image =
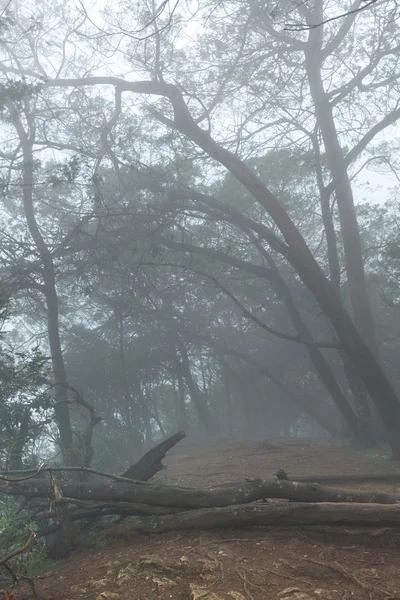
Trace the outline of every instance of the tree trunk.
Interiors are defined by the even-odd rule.
[[[152,444],[153,437],[153,433],[151,423],[151,413],[150,409],[151,401],[149,398],[149,393],[143,394],[142,383],[139,378],[137,382],[137,396],[141,411],[141,418],[143,423],[144,433],[144,440],[146,444]]]
[[[33,168],[33,140],[28,138],[20,122],[16,118],[15,123],[22,144],[24,164],[23,169],[23,206],[28,227],[42,261],[43,292],[46,300],[47,324],[48,339],[51,353],[53,377],[54,383],[55,415],[60,437],[60,444],[65,463],[70,464],[74,462],[73,451],[73,437],[68,406],[68,393],[65,366],[62,351],[59,330],[59,320],[58,297],[56,287],[53,260],[50,252],[42,236],[37,223],[33,203],[33,185],[34,181]]]
[[[138,439],[137,428],[134,427],[132,419],[132,407],[131,396],[128,384],[128,382],[125,355],[124,324],[123,320],[122,307],[115,306],[115,315],[117,328],[119,349],[120,358],[121,378],[122,392],[121,396],[122,406],[122,413],[124,417],[128,435],[127,436],[128,454],[132,456],[135,450],[139,445],[141,440]]]
[[[227,364],[225,358],[222,354],[221,362],[223,369],[225,397],[226,399],[226,409],[227,431],[229,436],[233,436],[232,413],[233,408],[232,403],[232,397],[230,381],[228,371],[229,368]]]
[[[178,397],[177,395],[178,403],[178,423],[179,429],[184,430],[186,429],[187,425],[186,405],[185,400],[186,393],[183,379],[182,375],[182,371],[176,345],[174,345],[174,350],[176,358],[176,372],[178,387]]]
[[[212,436],[216,431],[216,429],[206,398],[199,388],[192,375],[187,351],[184,343],[178,333],[176,336],[176,342],[181,358],[181,372],[185,379],[189,390],[190,396],[201,423],[207,436]]]

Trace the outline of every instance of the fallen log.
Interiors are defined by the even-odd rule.
[[[217,507],[249,503],[266,498],[287,499],[298,502],[346,502],[369,503],[396,504],[396,498],[394,494],[361,490],[353,490],[330,488],[314,483],[301,483],[275,479],[267,480],[255,479],[226,486],[221,486],[210,489],[189,488],[145,482],[132,481],[131,483],[113,482],[108,481],[101,485],[81,482],[60,482],[60,489],[63,496],[73,499],[102,502],[131,502],[154,506],[185,508],[191,509]],[[0,484],[0,493],[12,495],[36,497],[49,497],[49,483],[45,480],[29,480],[18,482],[7,481]]]
[[[122,502],[117,504],[110,503],[94,504],[88,503],[86,506],[83,502],[81,507],[74,507],[72,499],[71,502],[72,506],[69,507],[69,516],[72,521],[84,519],[97,519],[103,516],[120,516],[124,517],[131,516],[149,516],[171,514],[182,512],[184,509],[173,507],[151,506],[136,503],[126,503]],[[47,520],[49,517],[48,511],[39,512],[32,516],[32,520],[37,521]]]
[[[215,528],[240,528],[254,526],[279,526],[283,527],[308,526],[392,527],[400,528],[400,506],[376,504],[336,503],[285,503],[273,503],[251,504],[188,511],[173,515],[144,518],[137,522],[129,523],[129,532],[160,533],[176,530],[210,529]],[[124,531],[128,531],[125,525]]]
[[[305,482],[328,483],[342,483],[349,482],[353,483],[374,482],[385,482],[389,483],[394,482],[400,482],[400,472],[367,473],[339,474],[325,474],[303,475],[295,475],[297,476],[288,475],[284,470],[279,470],[276,475],[279,479],[292,481]]]

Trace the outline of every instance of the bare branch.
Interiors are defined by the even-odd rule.
[[[360,12],[370,7],[378,2],[380,0],[369,0],[366,4],[353,9],[322,21],[318,23],[312,24],[296,24],[298,23],[290,24],[286,24],[284,28],[285,31],[306,31],[320,27],[330,22],[335,21]],[[388,0],[382,0],[383,2]]]
[[[29,529],[29,536],[27,542],[21,547],[16,549],[5,556],[0,558],[0,565],[3,565],[11,559],[18,555],[19,555],[26,551],[32,544],[36,536],[33,530]]]

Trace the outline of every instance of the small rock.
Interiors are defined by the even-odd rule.
[[[228,594],[230,596],[235,600],[246,600],[245,596],[239,592],[235,591],[229,591]]]
[[[294,587],[290,587],[283,590],[278,594],[277,598],[281,598],[284,600],[315,600],[310,595],[304,592],[300,588]]]
[[[221,596],[209,591],[207,588],[198,586],[195,584],[190,584],[191,593],[190,598],[192,600],[224,600]]]
[[[144,555],[140,556],[137,563],[138,567],[149,567],[161,571],[170,572],[168,573],[174,572],[172,568],[168,566],[162,558],[156,555]]]
[[[168,588],[173,587],[177,585],[173,580],[166,578],[157,578],[155,577],[151,579],[157,585],[158,591],[162,593],[166,591]]]
[[[115,561],[110,561],[106,563],[106,566],[109,567],[116,567],[120,565],[121,563],[121,561],[117,560],[113,560]]]
[[[323,600],[331,600],[333,597],[334,599],[334,594],[332,592],[325,589],[315,589],[313,592],[315,595]],[[333,592],[335,591],[334,589]]]
[[[114,575],[116,568],[122,563],[118,560],[113,560],[115,561],[110,561],[104,566],[108,567],[107,571],[107,575]]]
[[[117,585],[120,586],[131,579],[132,579],[132,575],[134,575],[138,572],[135,566],[131,564],[130,564],[125,567],[125,568],[120,570],[117,576]]]
[[[106,586],[109,582],[110,581],[104,578],[103,579],[95,580],[90,580],[86,581],[84,585],[88,587],[93,587],[95,588],[102,587]]]
[[[216,580],[217,579],[213,574],[209,573],[205,573],[200,575],[200,577],[205,581],[209,583],[214,583]]]
[[[211,572],[217,570],[220,566],[220,565],[219,561],[215,560],[205,559],[200,559],[199,562],[203,563],[203,564],[202,572],[209,571]]]
[[[116,600],[120,598],[121,597],[120,594],[108,591],[103,591],[105,592],[100,593],[96,600]]]
[[[80,585],[73,585],[72,587],[71,585],[70,591],[74,593],[84,594],[87,593],[87,589]]]

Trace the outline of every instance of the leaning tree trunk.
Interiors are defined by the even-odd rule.
[[[34,132],[31,131],[29,137],[25,131],[15,108],[12,112],[14,123],[22,145],[23,159],[23,203],[25,216],[30,233],[33,239],[42,261],[43,292],[46,300],[47,324],[48,339],[50,348],[54,383],[55,415],[60,437],[60,443],[64,459],[67,464],[73,462],[73,437],[68,406],[68,393],[65,367],[59,332],[59,319],[58,298],[55,280],[54,266],[51,254],[42,236],[36,219],[33,201],[33,186],[34,182],[33,167],[33,140]]]

